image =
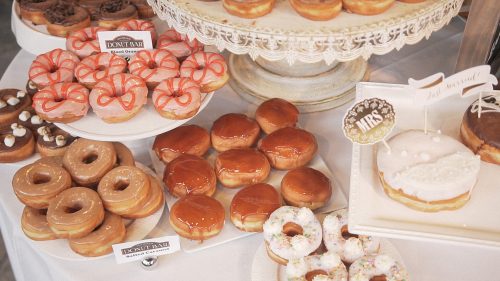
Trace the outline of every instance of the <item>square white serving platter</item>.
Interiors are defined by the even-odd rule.
[[[241,188],[233,189],[225,188],[218,182],[216,191],[213,197],[223,204],[225,211],[225,223],[221,232],[216,236],[202,242],[187,239],[182,237],[180,238],[181,246],[184,252],[191,253],[217,246],[234,240],[246,237],[256,233],[252,232],[244,232],[235,227],[230,220],[229,208],[233,197]],[[307,166],[318,170],[325,174],[331,181],[333,190],[331,199],[325,206],[315,211],[317,213],[327,213],[347,207],[347,200],[339,184],[330,171],[321,157],[318,154]],[[287,171],[281,171],[272,169],[269,177],[266,182],[275,187],[279,191],[281,180]],[[163,178],[165,166],[158,158],[153,150],[150,150],[150,153],[153,165],[159,179]],[[178,199],[171,195],[166,191],[166,202],[169,210]],[[217,154],[216,150],[210,149],[205,158],[213,165]]]
[[[354,144],[353,149],[351,175],[349,211],[349,231],[353,233],[403,239],[422,240],[459,244],[467,244],[486,247],[500,247],[500,165],[481,162],[479,178],[471,194],[471,199],[465,206],[458,210],[433,213],[420,212],[409,208],[389,198],[384,192],[377,176],[376,160],[377,146],[363,146]],[[359,83],[357,87],[357,100],[373,97],[385,99],[393,105],[396,113],[396,124],[394,130],[388,138],[404,130],[424,128],[424,108],[413,103],[413,99],[406,85],[401,85],[370,83]],[[459,130],[464,112],[477,96],[462,99],[458,96],[452,96],[428,107],[428,129],[433,130],[441,130],[443,134],[459,139]]]

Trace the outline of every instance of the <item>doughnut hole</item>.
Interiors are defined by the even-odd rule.
[[[343,225],[345,226],[342,226],[341,230],[341,234],[344,239],[347,240],[350,238],[355,237],[353,238],[358,238],[358,235],[350,233],[348,230],[348,229],[347,225]],[[379,281],[378,279],[377,281]]]
[[[302,235],[303,233],[303,228],[299,225],[293,222],[287,222],[287,223],[283,225],[283,227],[282,232],[288,236],[291,237],[293,237],[297,235]]]
[[[147,62],[147,67],[150,69],[154,69],[158,67],[156,63],[154,63],[156,62],[152,60]]]
[[[96,70],[98,71],[102,71],[106,70],[106,66],[102,65],[97,65]]]
[[[98,156],[96,152],[92,151],[89,153],[88,153],[83,157],[82,162],[82,163],[87,164],[91,164],[98,159]]]
[[[47,209],[37,209],[37,213],[40,215],[45,216],[47,215]]]
[[[38,184],[43,184],[47,183],[51,181],[51,176],[49,174],[41,173],[35,173],[33,176],[33,184],[37,185]]]
[[[79,211],[83,208],[79,203],[77,203],[67,206],[64,207],[64,213],[71,214],[75,213]]]
[[[380,275],[372,277],[369,281],[387,281],[386,275]]]
[[[128,180],[124,179],[118,179],[113,186],[113,189],[116,191],[122,191],[126,189],[130,184],[130,182]]]
[[[328,276],[328,273],[326,271],[319,269],[318,270],[314,270],[309,272],[305,275],[305,279],[308,281],[312,281],[314,278],[315,277],[319,275],[323,275]],[[381,280],[375,280],[378,281],[383,281]],[[372,281],[371,279],[370,281]]]

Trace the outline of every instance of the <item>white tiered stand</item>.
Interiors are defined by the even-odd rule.
[[[414,44],[444,26],[458,13],[463,0],[430,0],[417,4],[406,4],[397,1],[389,10],[379,15],[371,16],[363,16],[343,12],[333,20],[316,22],[303,18],[297,14],[286,0],[277,0],[276,6],[270,14],[257,19],[244,19],[230,15],[223,8],[222,1],[210,2],[195,0],[148,0],[160,18],[178,31],[209,45],[215,45],[221,51],[225,49],[232,53],[229,58],[230,73],[232,77],[230,84],[237,93],[254,104],[273,97],[282,97],[295,103],[302,112],[321,111],[342,105],[354,97],[354,87],[356,83],[367,78],[369,74],[367,59],[374,54],[378,55],[385,54],[394,49],[400,49],[406,44]]]

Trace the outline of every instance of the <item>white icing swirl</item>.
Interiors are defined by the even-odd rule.
[[[481,112],[484,113],[500,113],[500,94],[496,95],[490,95],[482,98],[481,105]],[[475,113],[479,111],[479,99],[473,103],[471,107],[471,113]]]

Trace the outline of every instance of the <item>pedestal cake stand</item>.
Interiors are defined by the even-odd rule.
[[[413,44],[430,35],[444,26],[458,13],[463,0],[429,0],[416,4],[406,4],[397,1],[387,12],[373,16],[364,16],[343,12],[333,20],[317,22],[306,19],[298,15],[286,0],[277,0],[275,8],[270,14],[256,19],[244,19],[230,15],[223,8],[222,1],[210,2],[195,0],[147,0],[161,18],[178,31],[209,45],[214,45],[221,51],[225,49],[232,53],[228,60],[231,76],[230,85],[244,98],[256,104],[273,97],[285,98],[296,104],[302,112],[321,111],[342,105],[354,97],[354,85],[368,77],[367,59],[373,54],[380,55],[395,49],[400,49],[406,44]]]

